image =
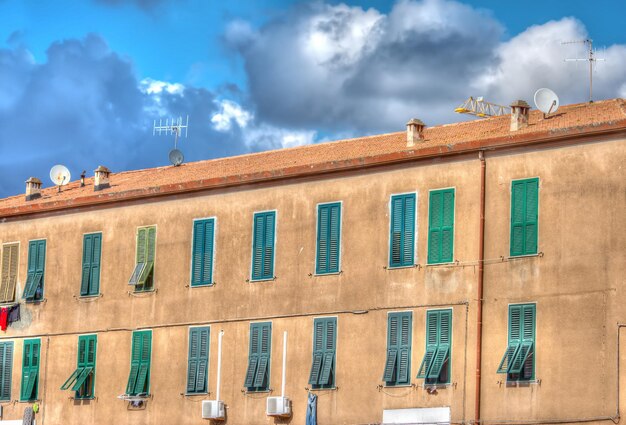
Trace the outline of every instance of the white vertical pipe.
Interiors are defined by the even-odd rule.
[[[284,397],[285,392],[286,380],[286,366],[287,344],[287,331],[284,331],[283,344],[283,348],[282,369],[282,378],[281,393],[281,397]]]
[[[222,339],[224,331],[222,330],[221,330],[218,336],[218,354],[217,375],[217,383],[216,396],[216,400],[220,400],[220,395],[221,373],[221,365],[222,343]]]

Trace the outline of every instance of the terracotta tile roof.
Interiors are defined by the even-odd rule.
[[[419,142],[412,148],[407,148],[405,131],[224,158],[187,163],[177,167],[169,166],[110,174],[111,187],[96,193],[93,189],[93,178],[86,179],[86,186],[81,188],[78,181],[69,183],[60,194],[55,187],[43,189],[41,198],[27,202],[23,194],[0,200],[0,218],[75,207],[198,190],[363,167],[401,161],[473,151],[480,149],[531,143],[542,140],[569,137],[608,130],[626,130],[626,102],[623,98],[563,106],[551,117],[544,119],[541,112],[536,110],[530,112],[528,127],[515,132],[509,132],[510,116],[503,116],[425,128],[425,142]]]

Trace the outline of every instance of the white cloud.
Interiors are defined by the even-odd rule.
[[[219,112],[215,113],[211,118],[211,122],[213,123],[213,128],[218,131],[225,132],[230,131],[234,122],[241,128],[245,128],[253,117],[251,113],[242,108],[239,104],[229,100],[222,100],[218,102],[219,106]]]
[[[163,81],[155,80],[150,78],[146,78],[140,81],[140,88],[144,93],[151,94],[160,94],[164,92],[171,94],[182,94],[185,88],[182,84],[178,83],[171,83]]]

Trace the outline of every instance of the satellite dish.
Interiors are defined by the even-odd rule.
[[[537,108],[544,113],[544,116],[551,113],[556,112],[559,106],[559,99],[557,95],[551,90],[547,88],[542,88],[537,90],[534,96],[534,101]]]
[[[68,184],[70,180],[71,176],[70,172],[66,166],[60,165],[56,165],[51,168],[50,173],[50,177],[53,183],[59,187]]]
[[[174,149],[169,152],[169,159],[172,165],[177,166],[181,165],[182,164],[184,160],[184,156],[182,152],[178,149]]]

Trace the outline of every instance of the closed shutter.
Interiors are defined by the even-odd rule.
[[[0,401],[9,401],[11,397],[12,370],[13,358],[13,350],[14,344],[11,340],[10,342],[0,342]]]
[[[395,195],[391,198],[390,252],[389,267],[397,267],[410,266],[414,265],[414,249],[415,227],[415,202],[416,198],[415,194]]]
[[[100,268],[101,246],[102,237],[100,233],[95,234],[88,234],[84,236],[83,245],[82,275],[80,296],[97,295],[99,292]]]
[[[309,381],[315,388],[329,388],[334,386],[335,378],[336,336],[336,329],[337,323],[336,318],[324,318],[322,319],[315,319],[314,326],[313,361]]]
[[[335,273],[339,273],[340,237],[341,207],[340,203],[318,205],[318,222],[317,245],[316,274]]]
[[[210,329],[207,326],[202,328],[191,328],[189,335],[189,350],[188,363],[187,384],[186,393],[207,393],[207,377]]]
[[[266,391],[269,387],[269,368],[271,357],[271,323],[252,323],[250,330],[249,364],[244,385],[250,391]]]
[[[383,380],[389,385],[394,385],[409,384],[410,378],[411,332],[412,312],[403,312],[401,313],[390,313],[388,317],[388,323],[387,358],[384,371]]]
[[[264,213],[255,213],[254,218],[253,251],[252,270],[252,280],[270,279],[274,277],[274,255],[275,233],[275,212],[266,212]]]
[[[429,197],[429,223],[428,246],[428,263],[433,264],[453,261],[454,221],[455,189],[443,189],[439,190],[431,191]]]
[[[214,233],[214,219],[208,219],[204,220],[197,220],[194,222],[192,256],[192,275],[191,286],[210,285],[212,281]]]
[[[538,204],[538,187],[539,181],[537,177],[530,179],[512,181],[511,202],[511,221],[510,254],[512,256],[537,254]]]
[[[145,394],[149,393],[149,383],[151,352],[151,331],[134,331],[132,339],[131,368],[126,390],[126,394],[130,395]]]
[[[40,349],[40,339],[32,339],[30,340],[25,340],[23,350],[22,375],[20,400],[24,401],[31,400],[35,400],[37,395]]]
[[[15,244],[7,244],[2,247],[2,267],[0,276],[1,280],[0,289],[0,302],[12,302],[14,299],[18,265],[19,246],[16,242]]]

